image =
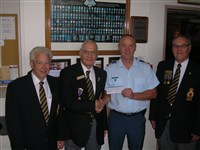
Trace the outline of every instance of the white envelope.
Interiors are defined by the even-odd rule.
[[[107,94],[110,94],[121,93],[124,88],[123,86],[120,86],[116,87],[111,87],[106,89]]]

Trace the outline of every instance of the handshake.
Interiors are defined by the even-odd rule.
[[[106,91],[103,96],[103,97],[102,99],[100,95],[99,100],[98,98],[95,102],[95,107],[96,113],[100,113],[104,108],[106,104],[110,101],[110,95],[108,95],[107,96]]]

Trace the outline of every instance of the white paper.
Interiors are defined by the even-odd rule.
[[[18,65],[10,65],[10,80],[14,80],[19,77],[18,70]]]
[[[5,40],[14,40],[16,39],[15,30],[15,17],[8,17],[4,16],[6,17],[0,17],[0,27],[1,25],[0,31],[2,36],[1,38]]]
[[[107,94],[110,94],[121,93],[124,88],[123,86],[120,86],[116,87],[111,87],[106,89]]]
[[[60,73],[61,70],[50,70],[49,73],[49,75],[56,77],[59,77]]]

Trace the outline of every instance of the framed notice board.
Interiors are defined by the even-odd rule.
[[[122,34],[128,33],[128,28],[127,28],[130,15],[130,0],[123,0],[114,2],[107,0],[98,1],[94,1],[95,5],[91,6],[86,4],[86,0],[45,0],[46,24],[46,46],[51,49],[55,55],[77,55],[79,54],[78,50],[73,50],[71,46],[66,46],[69,44],[77,45],[77,43],[82,43],[84,40],[89,39],[93,40],[99,43],[105,43],[104,46],[108,43],[112,45],[118,43],[118,42]],[[108,49],[101,52],[101,48],[99,54],[118,54],[118,51],[114,51],[108,48]],[[59,46],[66,45],[64,51],[59,51]]]
[[[1,52],[0,50],[1,56],[1,64],[2,66],[11,65],[18,65],[19,67],[19,61],[18,44],[18,27],[17,14],[0,14],[0,27],[1,25],[0,32],[1,36],[0,37],[1,43],[0,48],[1,46]]]

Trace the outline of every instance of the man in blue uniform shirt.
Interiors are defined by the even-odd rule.
[[[145,133],[145,122],[146,120],[144,115],[149,104],[149,100],[157,96],[156,87],[159,83],[159,82],[154,72],[151,68],[149,64],[145,63],[134,57],[134,53],[136,49],[136,43],[135,38],[130,35],[123,35],[120,40],[118,47],[120,51],[121,56],[120,60],[115,63],[110,64],[106,69],[107,73],[107,78],[105,90],[106,90],[103,101],[108,104],[109,109],[110,107],[110,112],[108,116],[108,122],[109,128],[108,132],[109,146],[110,150],[122,150],[124,140],[126,135],[127,135],[128,146],[129,150],[141,150],[143,146],[143,142]]]

